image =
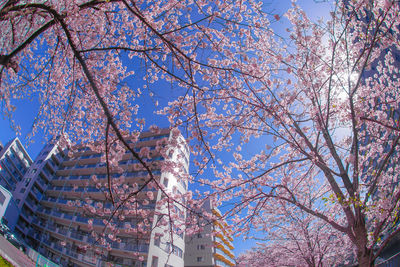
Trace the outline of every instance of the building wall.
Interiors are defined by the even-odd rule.
[[[12,232],[15,228],[17,223],[18,216],[20,212],[20,211],[14,200],[14,198],[11,198],[9,204],[8,202],[8,206],[2,219],[2,222],[6,224]]]
[[[34,162],[26,173],[22,181],[17,184],[14,195],[19,208],[21,210],[15,230],[17,234],[26,239],[27,243],[32,246],[36,247],[37,243],[37,238],[32,234],[40,232],[32,222],[37,219],[37,212],[41,207],[40,203],[56,171],[62,162],[65,156],[65,152],[57,145],[57,141],[55,139],[53,143],[46,144],[39,154]]]
[[[1,185],[12,193],[14,194],[16,187],[17,183],[21,181],[26,172],[32,163],[32,160],[21,143],[18,138],[14,138],[14,139],[8,142],[4,147],[0,146],[1,150],[0,151],[0,185]]]
[[[167,206],[156,207],[156,212],[153,218],[153,223],[150,243],[147,267],[153,267],[158,266],[163,267],[174,266],[184,266],[184,262],[183,260],[185,248],[184,233],[185,229],[184,227],[186,216],[186,212],[183,206],[176,203],[170,203],[170,208],[176,211],[176,217],[173,223],[168,223],[163,226],[158,223],[161,216],[156,214],[168,214],[169,211]],[[165,192],[178,196],[182,196],[182,202],[185,202],[183,195],[187,192],[188,186],[187,182],[181,180],[175,175],[167,172],[163,172],[160,178],[160,182],[163,184]],[[189,162],[189,150],[185,140],[181,135],[177,140],[180,145],[178,148],[171,149],[168,151],[169,161],[176,163],[180,163],[184,173],[188,174]],[[164,193],[159,190],[157,196],[157,203],[159,203],[164,197],[165,199]]]
[[[201,233],[196,234],[192,236],[186,236],[185,264],[186,267],[190,267],[201,266],[206,267],[211,266],[215,266],[215,262],[214,255],[215,248],[213,246],[213,238],[212,234],[213,232],[213,226],[209,225],[206,225]]]
[[[13,199],[11,192],[10,192],[6,189],[4,187],[0,186],[0,221],[9,227],[11,230],[14,229],[15,224],[18,216],[18,210]]]
[[[32,163],[32,160],[27,152],[18,138],[14,138],[14,139],[10,141],[4,146],[0,144],[0,185],[12,196],[9,200],[8,206],[5,212],[4,216],[3,221],[7,223],[8,227],[13,230],[16,227],[19,215],[21,210],[18,204],[20,200],[16,198],[17,185],[22,181],[25,174],[26,174]]]
[[[227,223],[222,217],[220,211],[212,205],[211,201],[205,201],[202,208],[207,212],[214,214],[218,219],[214,221],[204,221],[203,224],[202,231],[195,235],[191,236],[186,236],[185,265],[185,267],[197,267],[216,266],[220,267],[233,266],[235,265],[235,258],[233,252],[234,247],[232,243],[233,239]]]
[[[8,207],[10,201],[12,197],[12,194],[6,189],[2,186],[0,186],[0,220],[2,219]]]

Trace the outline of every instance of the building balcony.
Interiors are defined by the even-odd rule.
[[[234,250],[234,246],[233,245],[228,238],[224,237],[221,233],[215,232],[214,234],[216,238],[217,238],[223,242],[221,243],[224,243],[230,250]]]
[[[149,247],[149,245],[145,244],[139,244],[141,245],[127,243],[119,242],[121,243],[115,242],[114,241],[111,245],[111,248],[114,249],[125,251],[135,252],[144,253],[148,253]]]
[[[36,224],[34,225],[41,227],[39,228],[44,228],[46,225],[46,223],[44,223],[37,218],[36,217],[33,221],[32,219],[32,224]]]
[[[232,252],[226,248],[220,243],[216,242],[214,242],[214,245],[216,249],[216,252],[220,254],[221,255],[225,256],[226,258],[230,260],[234,260],[235,258]]]
[[[61,193],[68,193],[68,194],[73,193],[80,193],[78,194],[85,193],[103,193],[103,190],[95,187],[90,186],[86,187],[82,187],[64,186],[56,186],[52,185],[50,186],[49,186],[46,192],[47,193],[52,193],[58,195]],[[68,195],[67,194],[63,194],[66,195]]]
[[[93,256],[84,255],[60,245],[60,244],[53,242],[47,242],[49,243],[44,243],[46,246],[57,252],[69,257],[70,258],[75,261],[80,262],[84,262],[84,263],[92,266],[96,266],[97,260],[97,258]]]
[[[31,214],[24,215],[26,214],[23,212],[21,212],[20,215],[26,222],[30,224],[32,220],[32,216],[28,216]]]
[[[37,208],[38,204],[35,203],[33,199],[30,199],[29,197],[27,198],[26,199],[24,203],[25,206],[29,208],[32,212],[35,212]]]
[[[57,153],[53,155],[54,160],[56,161],[58,165],[62,165],[61,164],[64,160],[60,154],[61,153]]]
[[[71,215],[54,211],[48,211],[44,212],[42,210],[38,212],[42,212],[46,216],[50,216],[57,221],[59,221],[62,223],[73,223],[73,225],[80,225],[81,229],[90,231],[89,224],[89,218],[78,215]],[[119,225],[120,233],[122,235],[137,236],[146,235],[150,234],[151,228],[145,229],[146,233],[138,233],[134,231],[131,231],[126,227],[126,223],[122,223],[124,224]],[[94,231],[100,231],[104,230],[105,224],[102,219],[92,219],[92,225]],[[47,227],[46,224],[40,223],[39,219],[35,219],[33,223],[41,227]],[[129,223],[132,227],[134,230],[136,226],[133,220]]]
[[[29,227],[25,225],[16,224],[15,226],[15,230],[19,230],[14,232],[18,233],[19,231],[19,235],[22,234],[26,235],[28,233],[28,229]]]
[[[224,254],[221,254],[217,252],[214,254],[214,258],[223,262],[229,266],[235,266],[235,265],[234,261],[230,260],[228,256],[227,258]]]
[[[46,163],[46,164],[53,173],[55,173],[57,171],[58,167],[59,166],[56,166],[53,162],[51,158],[47,160]]]
[[[53,176],[45,167],[43,169],[42,167],[41,173],[45,178],[47,181],[51,181]]]
[[[60,196],[62,197],[71,198],[78,197],[82,198],[82,194],[83,194],[97,200],[106,200],[106,195],[104,194],[109,192],[107,187],[98,188],[91,186],[84,187],[62,186],[55,186],[53,185],[48,187],[48,189],[46,192],[47,196],[42,198],[43,201],[52,202],[52,203],[56,202],[58,203],[65,204],[68,202],[62,201],[60,203]],[[149,190],[155,193],[155,197],[156,199],[157,190],[153,189],[145,188],[137,194],[137,198],[147,198],[146,194]],[[112,206],[108,207],[112,209]]]
[[[216,220],[217,221],[213,221],[213,223],[217,228],[217,229],[221,230],[224,236],[232,242],[233,242],[233,239],[231,235],[231,232],[228,228],[227,230],[228,225],[224,222],[223,221],[223,225],[220,221]]]
[[[106,168],[102,167],[95,170],[88,171],[86,174],[81,171],[86,169],[80,169],[77,171],[68,171],[64,173],[59,173],[53,178],[52,183],[53,186],[76,186],[85,187],[88,182],[92,182],[92,177],[94,173],[98,181],[99,182],[103,183],[107,182]],[[146,180],[148,173],[148,171],[138,170],[136,171],[128,171],[121,174],[117,174],[115,173],[111,174],[111,178],[118,178],[122,175],[124,176],[127,183],[131,183],[135,182],[135,183]],[[151,171],[155,177],[159,178],[162,172],[158,169],[155,169]]]
[[[52,235],[56,234],[55,237],[62,239],[71,239],[72,243],[74,240],[80,242],[83,244],[94,244],[96,240],[89,234],[83,234],[76,231],[57,227],[53,224],[48,223],[46,224],[39,223],[37,220],[35,223],[41,226],[45,230],[49,231]],[[125,252],[131,252],[148,253],[149,248],[149,244],[139,244],[120,242],[111,242],[111,248]],[[47,238],[43,235],[35,233],[31,236],[39,241],[48,244]],[[55,246],[59,246],[59,248],[63,248],[56,243],[52,248],[56,248]],[[95,244],[95,246],[100,247],[105,247],[98,244]]]
[[[57,211],[55,210],[48,210],[41,208],[40,208],[36,211],[42,214],[47,217],[50,216],[57,220],[67,221],[67,222],[71,221],[75,221],[76,217],[75,219],[76,216],[75,216]],[[42,224],[41,226],[43,226]]]
[[[48,202],[52,204],[57,203],[64,204],[66,205],[68,201],[65,199],[58,198],[46,196],[42,198],[42,202]]]
[[[44,215],[46,217],[50,216],[57,221],[70,223],[70,222],[78,224],[85,229],[89,229],[88,224],[88,219],[92,219],[92,224],[94,229],[99,231],[104,229],[105,225],[106,225],[103,220],[108,218],[107,216],[103,219],[99,218],[90,218],[83,216],[81,216],[79,211],[75,212],[78,213],[73,215],[54,210],[50,210],[42,208],[39,208],[37,212]],[[137,234],[141,234],[129,231],[127,225],[128,223],[133,229],[136,225],[136,220],[132,219],[131,221],[123,223],[117,226],[120,230],[121,234],[130,234],[128,235]],[[146,231],[150,232],[150,226]],[[136,216],[132,215],[133,218],[139,218]],[[126,216],[128,218],[132,216]],[[36,224],[38,221],[36,218]]]
[[[35,181],[34,185],[35,185],[39,188],[44,192],[46,191],[48,182],[46,182],[43,177],[41,175],[38,175]]]
[[[31,191],[29,192],[31,196],[32,195],[38,202],[40,202],[43,196],[43,194],[37,189],[33,187]]]

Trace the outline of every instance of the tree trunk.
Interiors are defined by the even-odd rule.
[[[369,249],[365,248],[364,248],[362,252],[360,250],[357,254],[358,264],[359,267],[373,267],[374,265],[374,263],[373,262],[369,262],[372,260],[373,256],[373,251]]]
[[[373,251],[367,247],[368,243],[367,232],[365,226],[364,220],[360,219],[362,220],[357,221],[359,222],[353,227],[356,241],[358,266],[361,267],[372,267],[375,265],[371,261],[373,258]]]

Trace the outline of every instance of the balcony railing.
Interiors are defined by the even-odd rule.
[[[138,252],[147,253],[149,249],[149,245],[145,244],[141,244],[137,245],[138,244],[133,244],[121,242],[122,243],[114,242],[111,245],[112,248],[122,250],[130,251],[134,252]]]
[[[54,224],[48,223],[42,227],[52,232],[57,233],[70,238],[81,241],[85,243],[94,243],[95,239],[88,233],[86,234],[78,232],[74,230],[70,230],[63,228],[56,227]],[[111,245],[112,248],[127,251],[136,252],[147,253],[149,249],[149,244],[138,244],[122,242],[112,242]],[[46,244],[51,247],[62,252],[63,253],[68,255],[73,256],[72,254],[68,254],[68,250],[57,243],[52,243],[43,235],[36,233],[35,232],[32,236],[37,240],[41,242]]]

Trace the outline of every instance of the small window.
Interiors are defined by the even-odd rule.
[[[200,233],[198,233],[197,236],[197,238],[202,238],[202,234]]]
[[[27,177],[29,178],[26,178],[25,183],[26,188],[29,184],[32,178],[31,177]]]
[[[6,197],[0,190],[0,205],[3,205],[4,201],[5,203]]]
[[[164,178],[163,185],[166,187],[168,187],[168,182],[169,182],[168,178]]]
[[[197,262],[203,262],[203,257],[197,257]]]
[[[152,260],[151,267],[158,267],[158,257],[154,256],[153,255]]]
[[[160,247],[160,245],[161,241],[159,236],[156,236],[154,239],[154,245],[158,247]]]
[[[202,245],[197,245],[197,250],[205,250],[205,245],[201,244]]]

